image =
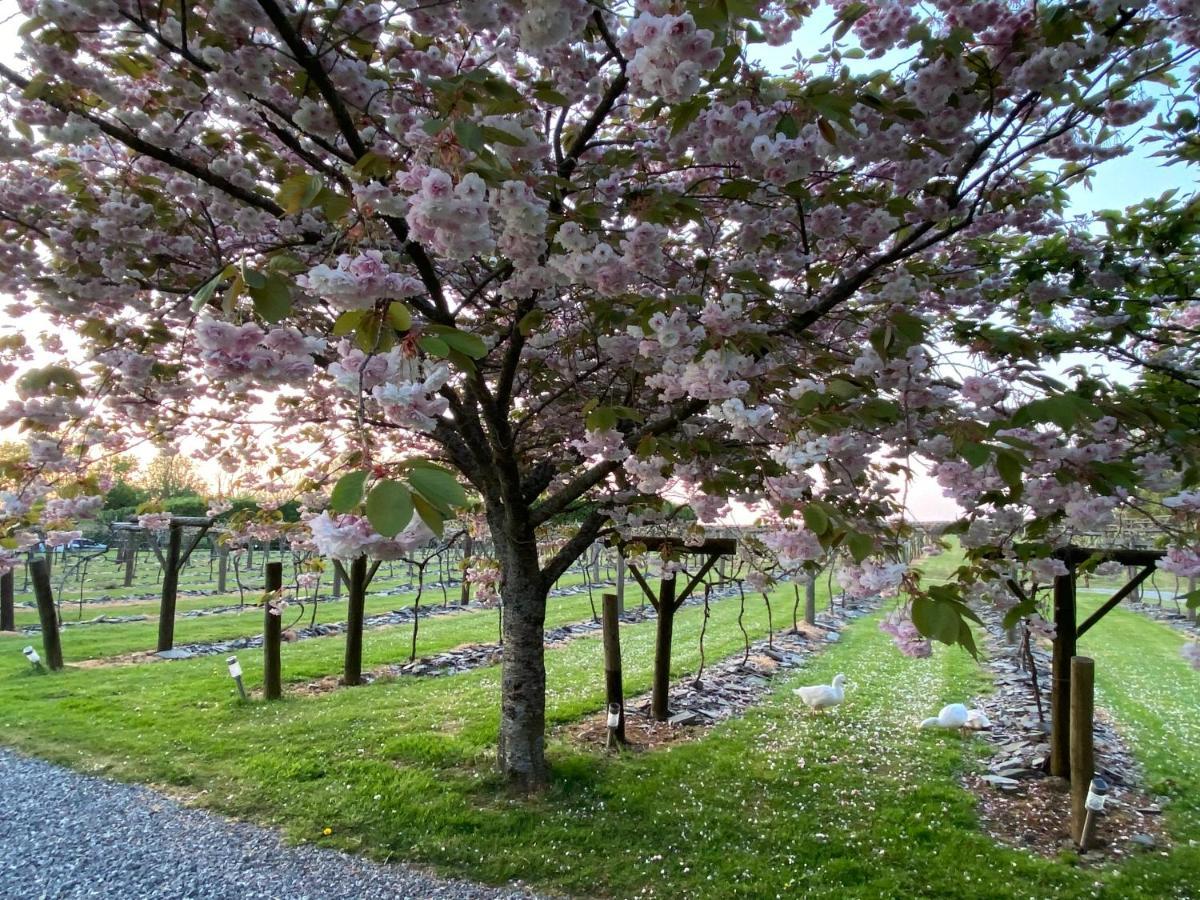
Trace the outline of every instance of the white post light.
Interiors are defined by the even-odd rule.
[[[1088,850],[1094,834],[1097,815],[1104,809],[1110,786],[1104,778],[1097,776],[1092,779],[1085,801],[1085,816],[1079,842],[1080,850]]]
[[[606,724],[607,723],[606,749],[610,748],[617,744],[617,734],[621,723],[622,705],[615,702],[608,705]]]
[[[619,728],[621,708],[620,704],[613,703],[608,706],[607,723],[607,728],[612,729]]]
[[[22,651],[24,655],[34,669],[38,671],[42,670],[40,655],[36,651],[32,645],[28,645]]]
[[[240,696],[243,701],[247,700],[247,696],[242,679],[242,669],[238,661],[237,657],[234,655],[227,658],[227,662],[230,676],[233,678],[237,686]]]
[[[1102,777],[1095,777],[1090,784],[1088,793],[1085,801],[1085,805],[1087,809],[1098,812],[1103,810],[1105,805],[1109,788],[1107,782]]]

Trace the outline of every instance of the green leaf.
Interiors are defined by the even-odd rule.
[[[586,426],[589,431],[602,431],[614,428],[618,420],[618,416],[616,410],[611,407],[600,407],[588,413],[585,422]]]
[[[368,310],[347,310],[340,314],[335,321],[332,331],[333,336],[344,336],[353,333],[357,328],[359,324],[368,313]]]
[[[302,173],[288,178],[281,184],[277,197],[278,201],[287,213],[295,214],[312,205],[323,188],[323,178],[317,174]]]
[[[535,308],[521,318],[518,324],[518,329],[523,336],[527,337],[535,331],[544,323],[546,316],[545,310],[539,308]]]
[[[415,494],[411,498],[416,512],[424,523],[439,537],[443,536],[445,516],[421,496]]]
[[[219,284],[227,278],[232,276],[234,270],[232,266],[228,266],[196,290],[191,308],[194,313],[201,310],[213,296]]]
[[[869,556],[870,556],[874,548],[874,543],[870,536],[855,532],[850,532],[847,537],[846,543],[856,564],[860,563]]]
[[[365,471],[355,471],[342,476],[336,483],[331,494],[330,509],[338,513],[348,513],[356,509],[362,500],[365,483],[369,473]]]
[[[439,337],[447,344],[450,349],[455,350],[473,359],[481,359],[487,355],[487,347],[484,341],[477,335],[448,328],[445,332],[439,333]]]
[[[952,603],[938,602],[925,597],[918,596],[913,599],[911,611],[913,623],[924,636],[946,644],[954,644],[958,642],[961,620]]]
[[[819,536],[824,534],[830,529],[830,523],[829,516],[822,507],[815,503],[809,503],[803,508],[802,515],[807,528],[815,534]]]
[[[1022,461],[1020,456],[1013,451],[1002,449],[996,449],[996,466],[998,474],[1009,487],[1015,490],[1022,486]]]
[[[394,537],[410,523],[414,510],[411,492],[402,483],[389,479],[377,483],[368,494],[366,500],[366,516],[375,530],[386,537]]]
[[[412,315],[406,305],[397,301],[393,301],[388,308],[388,317],[393,327],[398,331],[405,332],[411,329],[412,325]]]
[[[448,470],[430,463],[421,463],[413,466],[409,471],[407,477],[409,483],[417,493],[442,512],[449,514],[451,507],[465,507],[468,502],[467,495],[454,474]]]
[[[341,218],[348,212],[352,205],[352,200],[327,188],[323,188],[315,199],[315,203],[321,207],[327,220],[332,222]]]
[[[1198,589],[1185,594],[1183,597],[1186,603],[1187,609],[1196,609],[1200,608],[1200,589]]]
[[[481,130],[483,138],[489,143],[518,147],[524,147],[525,143],[524,139],[500,128],[489,126],[482,126]]]
[[[438,337],[431,335],[424,335],[418,342],[419,347],[425,352],[431,356],[439,358],[445,358],[449,355],[450,347],[445,341]]]
[[[478,152],[484,147],[484,137],[481,127],[472,122],[461,119],[453,123],[453,131],[460,145],[474,152]]]
[[[262,286],[249,288],[249,292],[254,304],[256,313],[267,322],[276,323],[285,318],[291,311],[291,295],[289,282],[281,276],[273,273],[266,278]]]

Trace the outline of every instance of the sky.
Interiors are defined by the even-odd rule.
[[[1100,167],[1089,185],[1077,184],[1070,189],[1070,211],[1079,216],[1106,209],[1119,209],[1174,188],[1195,189],[1188,170],[1182,167],[1166,168],[1136,149],[1131,155],[1107,162]],[[773,70],[782,72],[798,51],[808,55],[816,53],[828,42],[829,34],[826,30],[834,14],[828,6],[822,6],[788,46],[776,48],[761,44],[751,46],[751,56]],[[919,471],[908,488],[908,509],[917,518],[924,521],[937,521],[955,518],[962,513],[957,505],[942,496],[940,488],[930,476]],[[10,65],[18,63],[16,30],[20,23],[16,0],[0,0],[0,59]],[[879,61],[864,60],[853,63],[857,68],[869,71],[889,63],[889,56]],[[17,326],[0,307],[0,332]],[[1060,370],[1087,360],[1082,358],[1063,358],[1056,367]],[[18,327],[27,333],[38,327],[25,316]],[[1112,377],[1121,378],[1120,372],[1108,372]],[[0,437],[12,437],[0,432]]]

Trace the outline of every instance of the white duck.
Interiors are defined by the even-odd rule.
[[[838,674],[833,680],[832,685],[823,685],[807,686],[794,689],[793,693],[815,712],[840,705],[844,699],[844,686],[846,679],[845,674]]]
[[[956,703],[944,706],[937,717],[928,718],[922,721],[919,727],[924,728],[965,729],[978,730],[990,727],[990,721],[982,711],[977,709],[968,709],[964,704]]]

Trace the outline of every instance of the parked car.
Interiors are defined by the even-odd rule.
[[[107,545],[90,539],[83,538],[73,540],[68,544],[68,548],[72,550],[106,551],[108,549]]]

